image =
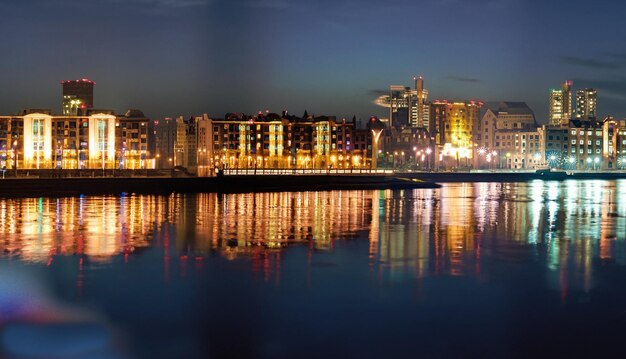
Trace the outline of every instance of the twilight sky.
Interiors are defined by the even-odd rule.
[[[386,111],[370,102],[391,84],[412,85],[412,75],[423,75],[431,99],[465,99],[527,101],[541,122],[547,122],[548,90],[567,79],[574,79],[574,88],[597,87],[599,95],[599,115],[626,116],[626,3],[616,0],[384,0],[1,0],[0,5],[0,70],[0,115],[17,113],[20,108],[50,108],[60,113],[61,80],[87,78],[96,81],[95,108],[110,108],[122,113],[129,108],[139,108],[152,118],[206,113],[218,119],[228,112],[289,111],[300,116],[306,108],[310,114],[367,118],[372,115],[385,116]]]

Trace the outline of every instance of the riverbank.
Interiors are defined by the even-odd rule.
[[[613,180],[626,179],[626,172],[608,171],[571,172],[559,171],[551,172],[546,170],[541,172],[533,171],[504,171],[448,172],[409,172],[395,173],[400,176],[410,178],[418,178],[425,181],[429,181],[438,183],[453,182],[526,182],[536,180]]]
[[[393,189],[438,188],[438,184],[400,176],[392,175],[276,175],[251,176],[234,176],[220,177],[65,177],[49,178],[39,177],[7,178],[0,180],[0,196],[6,197],[53,196],[75,196],[85,194],[109,194],[130,193],[155,194],[216,192],[227,193],[294,191],[349,190],[378,189]]]

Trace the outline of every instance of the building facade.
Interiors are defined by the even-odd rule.
[[[81,169],[150,168],[154,165],[148,160],[151,155],[147,149],[147,133],[141,129],[147,127],[148,119],[144,117],[138,118],[129,118],[125,116],[117,116],[110,110],[85,109],[82,115],[74,116],[55,116],[48,110],[30,109],[22,111],[18,116],[0,116],[0,160],[3,168],[12,169]],[[125,130],[132,128],[132,133]],[[135,125],[129,125],[130,121]]]
[[[389,109],[389,128],[394,127],[399,127],[428,128],[430,119],[430,106],[427,101],[428,97],[428,92],[424,87],[424,80],[421,76],[413,78],[414,84],[414,89],[400,85],[391,85],[389,89],[389,94],[378,97],[374,102],[379,106],[384,107]]]
[[[436,153],[438,168],[471,167],[475,156],[476,147],[475,145],[478,134],[483,134],[483,125],[480,119],[480,110],[483,104],[481,101],[470,101],[456,102],[444,100],[438,100],[431,103],[429,128],[428,132],[432,142],[437,146],[434,149]]]
[[[597,90],[592,88],[585,89],[579,90],[576,93],[576,110],[575,117],[578,119],[584,119],[597,118]]]
[[[95,107],[94,106],[94,90],[95,82],[88,79],[83,79],[79,80],[69,80],[61,82],[63,91],[62,108],[62,114],[68,116],[74,116],[78,115],[79,111]]]
[[[571,89],[573,82],[568,80],[563,83],[559,89],[550,89],[549,112],[549,124],[555,126],[567,126],[572,116],[572,105],[571,100],[572,98]]]

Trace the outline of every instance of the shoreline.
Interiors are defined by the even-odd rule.
[[[155,176],[147,177],[62,177],[58,178],[36,177],[21,177],[5,178],[0,180],[0,197],[38,197],[42,196],[57,197],[87,195],[130,193],[145,194],[200,193],[242,193],[265,192],[347,190],[439,188],[438,184],[431,182],[420,181],[403,176],[391,175],[380,175],[372,176],[360,175],[346,176],[324,175],[282,175],[238,176],[234,175],[222,177],[160,177]]]
[[[294,191],[365,190],[439,188],[441,183],[508,182],[512,183],[527,182],[537,180],[557,181],[570,180],[613,180],[626,179],[626,172],[580,172],[569,174],[562,172],[429,172],[412,172],[389,174],[289,174],[227,175],[223,177],[205,177],[185,176],[178,173],[173,176],[165,176],[161,173],[126,176],[122,173],[91,177],[83,176],[65,177],[56,172],[57,176],[51,176],[49,172],[29,171],[29,176],[19,177],[6,177],[0,180],[0,197],[59,197],[85,195],[132,193],[144,194],[199,193],[245,193]]]

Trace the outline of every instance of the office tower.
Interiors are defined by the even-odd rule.
[[[409,122],[409,104],[410,88],[400,85],[391,85],[389,91],[389,127],[400,127],[407,126]]]
[[[424,89],[424,81],[422,77],[414,77],[415,86],[413,90],[410,90],[408,95],[409,121],[411,127],[415,128],[417,127],[422,128],[428,126],[428,113],[429,107],[426,103],[428,95],[428,91]]]
[[[83,109],[92,108],[93,106],[93,91],[95,82],[87,79],[82,79],[80,80],[70,80],[62,82],[63,90],[63,94],[62,109],[63,115],[78,115],[79,111]]]
[[[571,118],[572,114],[571,93],[571,89],[573,82],[568,80],[561,84],[561,89],[550,89],[550,106],[549,110],[550,122],[551,125],[559,125],[566,126]]]
[[[425,128],[429,127],[429,113],[430,107],[427,102],[428,91],[424,89],[424,81],[422,77],[414,77],[414,89],[400,85],[391,85],[389,89],[389,94],[381,96],[374,101],[378,106],[389,108],[389,126],[398,128],[402,127]]]
[[[597,90],[592,88],[588,88],[586,89],[578,90],[576,93],[576,118],[581,119],[597,118]]]

